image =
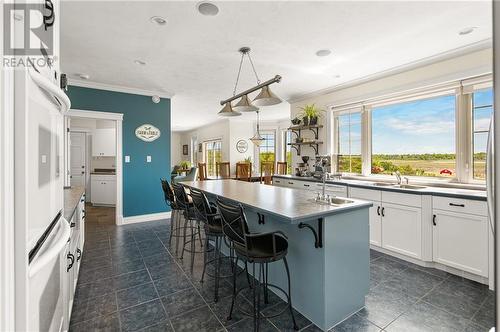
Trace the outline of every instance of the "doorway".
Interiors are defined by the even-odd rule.
[[[71,144],[70,151],[70,182],[72,186],[86,186],[87,184],[86,178],[87,168],[87,146],[86,142],[87,138],[87,134],[84,132],[78,132],[70,131],[70,140]]]
[[[68,183],[72,186],[85,186],[86,198],[86,222],[105,224],[113,223],[120,226],[123,222],[122,167],[122,114],[77,110],[70,110],[67,114],[67,131],[69,147],[65,148],[67,171],[64,173],[69,175]]]

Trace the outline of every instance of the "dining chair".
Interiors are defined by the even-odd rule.
[[[207,180],[207,167],[206,163],[198,163],[199,175],[199,180],[202,181]]]
[[[216,165],[216,177],[219,178],[227,179],[230,178],[230,162],[217,162]]]
[[[237,163],[236,166],[236,179],[250,182],[251,180],[251,172],[252,164],[250,163]]]
[[[272,184],[272,177],[274,173],[274,162],[272,161],[262,161],[260,167],[260,183],[268,184]]]
[[[286,161],[284,162],[277,162],[277,171],[276,173],[280,175],[286,175],[287,173],[287,163]]]

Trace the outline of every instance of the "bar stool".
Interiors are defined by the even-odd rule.
[[[176,201],[179,206],[183,211],[183,215],[185,220],[182,228],[183,232],[183,241],[181,254],[180,259],[183,259],[183,255],[185,251],[191,253],[191,271],[193,270],[194,264],[194,257],[195,253],[203,253],[203,251],[196,251],[196,237],[199,236],[200,246],[203,247],[203,242],[201,236],[201,229],[195,214],[195,210],[193,204],[190,200],[183,185],[179,183],[174,183],[173,185],[174,193]],[[190,233],[190,238],[191,239],[187,240],[187,233],[188,229]],[[190,244],[190,249],[186,249],[186,245]]]
[[[183,237],[180,233],[182,228],[181,223],[182,213],[184,210],[177,204],[174,193],[173,194],[172,188],[166,179],[161,179],[161,183],[167,205],[170,206],[172,212],[171,217],[171,223],[169,241],[169,245],[171,247],[172,237],[176,237],[176,254],[178,251],[178,242],[179,244],[178,238]]]
[[[258,331],[260,318],[270,318],[278,316],[282,314],[289,308],[292,317],[294,329],[298,330],[292,307],[290,275],[288,264],[286,258],[288,246],[288,242],[285,234],[279,231],[264,233],[249,233],[248,224],[242,205],[230,203],[220,197],[217,197],[217,204],[222,220],[222,229],[224,234],[231,242],[237,256],[236,265],[239,259],[246,263],[252,263],[252,268],[253,280],[252,284],[253,294],[253,314],[250,314],[240,309],[242,313],[253,317],[254,321],[254,331]],[[283,310],[276,314],[268,316],[261,314],[260,305],[260,288],[262,284],[264,295],[264,302],[268,304],[268,288],[270,287],[282,292],[287,299],[288,304]],[[288,284],[288,292],[275,285],[268,283],[268,263],[283,260],[287,276]],[[240,292],[246,288],[236,290],[236,273],[233,273],[233,296],[229,315],[227,319],[231,320],[236,298]],[[256,285],[256,278],[255,267],[257,263],[259,266],[258,281]]]

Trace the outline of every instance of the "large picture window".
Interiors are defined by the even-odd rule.
[[[486,153],[488,134],[490,124],[493,111],[493,92],[492,88],[480,90],[473,93],[472,101],[472,139],[473,178],[477,180],[485,180]]]
[[[209,141],[204,142],[204,159],[207,165],[207,176],[216,176],[216,163],[221,162],[222,158],[222,151],[221,153],[222,144],[221,140],[215,140]]]
[[[335,154],[337,167],[337,171],[343,173],[351,173],[360,174],[362,170],[361,147],[361,112],[351,112],[334,116],[334,123],[336,135],[335,140]]]
[[[455,116],[455,96],[450,94],[442,96],[373,108],[371,115],[372,120],[371,125],[372,137],[371,174],[391,174],[397,171],[404,175],[412,176],[443,177],[456,178],[456,171]]]

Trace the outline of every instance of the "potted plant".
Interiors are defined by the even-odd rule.
[[[188,161],[182,161],[179,163],[180,169],[185,170],[190,169],[191,165],[192,164]]]
[[[245,160],[240,161],[241,163],[245,163],[250,164],[252,161],[250,156],[247,157],[243,159]]]
[[[291,124],[295,125],[299,125],[301,122],[300,118],[296,117],[290,121],[293,123]]]
[[[305,126],[310,125],[317,125],[318,121],[318,119],[324,111],[316,107],[315,104],[310,104],[300,108],[301,109],[301,113],[300,114],[302,117],[303,122]]]

